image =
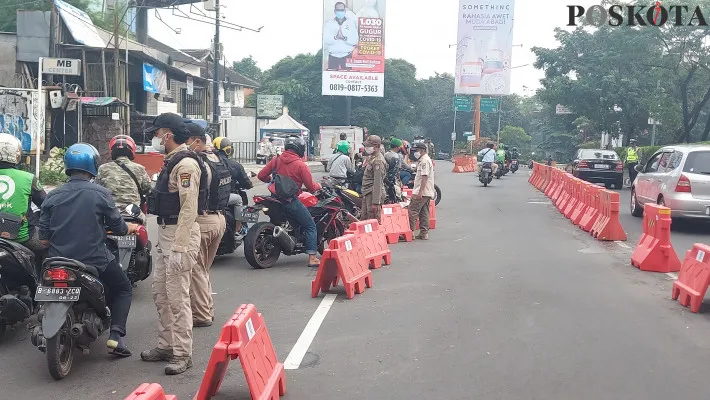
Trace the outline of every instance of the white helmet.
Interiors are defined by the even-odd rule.
[[[22,153],[22,149],[21,142],[14,136],[3,132],[0,136],[0,162],[4,162],[12,164],[19,164],[21,160]]]

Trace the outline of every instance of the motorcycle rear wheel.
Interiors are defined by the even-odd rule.
[[[249,264],[255,269],[262,269],[271,268],[277,261],[281,253],[281,249],[276,238],[273,237],[275,225],[269,222],[258,222],[248,229],[247,235],[244,238],[244,251],[245,257]]]
[[[435,206],[438,205],[441,200],[442,196],[441,189],[437,186],[439,185],[434,185],[435,187],[435,196],[434,200],[435,202]]]
[[[64,324],[58,333],[52,338],[47,340],[47,345],[46,352],[48,368],[50,375],[56,380],[60,380],[66,377],[70,372],[74,356],[74,339],[69,332],[71,327],[74,323],[74,318],[73,311],[70,309],[67,313]]]
[[[5,336],[7,324],[4,320],[0,320],[0,340]],[[4,284],[0,284],[0,296],[3,296],[9,293],[9,291],[5,286]]]

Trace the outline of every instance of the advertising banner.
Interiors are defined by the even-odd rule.
[[[324,0],[322,95],[373,97],[384,97],[385,43],[385,0]]]
[[[143,62],[143,87],[146,92],[157,93],[167,93],[167,77],[165,71],[149,63]]]
[[[455,94],[484,95],[510,95],[510,88],[513,24],[514,0],[460,0],[458,14],[458,38],[457,45]]]

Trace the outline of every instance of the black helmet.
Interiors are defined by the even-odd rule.
[[[517,152],[518,151],[517,147],[513,147],[512,150],[513,152]]]
[[[486,143],[486,147],[491,148],[495,147],[494,146],[494,143],[491,141],[490,141]]]
[[[285,150],[290,150],[296,153],[299,157],[303,157],[305,153],[305,144],[304,140],[300,137],[296,136],[290,136],[285,139],[285,144],[284,146]]]

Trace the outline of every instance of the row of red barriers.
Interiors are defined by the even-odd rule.
[[[530,183],[545,194],[562,214],[573,223],[599,240],[608,241],[627,241],[627,236],[619,220],[620,202],[619,192],[609,191],[590,183],[577,178],[562,170],[534,162],[533,171],[529,179]]]
[[[477,169],[477,157],[473,156],[468,156],[465,155],[461,156],[454,156],[454,166],[452,172],[456,173],[475,172]]]

